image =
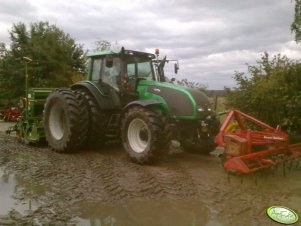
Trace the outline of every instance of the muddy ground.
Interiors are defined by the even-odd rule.
[[[292,208],[301,216],[301,164],[283,177],[282,166],[277,170],[258,173],[252,176],[241,177],[228,175],[224,171],[216,154],[219,150],[206,156],[184,153],[177,147],[172,147],[174,153],[151,165],[143,166],[130,162],[119,145],[105,147],[101,150],[87,150],[71,154],[60,154],[52,152],[48,147],[27,146],[20,143],[12,136],[7,136],[4,132],[0,132],[0,225],[89,225],[93,226],[114,225],[128,225],[132,226],[157,225],[178,225],[231,226],[280,225],[270,220],[266,215],[266,208],[273,205],[283,205]],[[0,123],[0,131],[6,128],[10,124]],[[294,225],[301,225],[300,222]]]

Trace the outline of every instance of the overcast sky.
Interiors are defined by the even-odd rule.
[[[236,84],[233,79],[234,71],[246,71],[246,63],[254,64],[265,50],[272,54],[282,53],[293,59],[300,59],[301,55],[300,49],[301,44],[297,45],[293,40],[293,36],[290,31],[290,25],[293,19],[294,5],[293,0],[160,0],[66,0],[62,1],[54,0],[0,0],[0,41],[9,44],[9,36],[8,32],[11,28],[13,23],[21,22],[28,23],[46,20],[62,29],[87,48],[92,49],[95,41],[104,39],[113,42],[118,41],[119,45],[129,49],[153,52],[155,48],[160,48],[160,57],[166,55],[171,58],[180,60],[180,71],[176,77],[180,79],[185,78],[207,85],[209,89],[223,89],[224,86],[232,87]]]

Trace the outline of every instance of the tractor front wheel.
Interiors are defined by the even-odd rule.
[[[136,162],[141,164],[150,162],[156,156],[163,152],[166,147],[162,146],[161,139],[164,139],[164,134],[163,134],[165,126],[161,116],[158,112],[154,111],[141,107],[136,106],[129,109],[124,115],[122,122],[121,132],[123,145],[127,153],[132,160]]]

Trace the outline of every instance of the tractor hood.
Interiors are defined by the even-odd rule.
[[[170,115],[177,117],[182,117],[194,119],[203,117],[211,111],[209,99],[205,93],[197,89],[186,88],[181,86],[165,82],[161,82],[145,80],[141,80],[138,85],[138,91],[141,99],[153,99],[158,100],[164,104]]]

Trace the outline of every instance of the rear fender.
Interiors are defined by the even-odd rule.
[[[93,96],[101,110],[110,110],[115,109],[120,107],[118,103],[115,102],[112,98],[112,94],[107,92],[107,90],[105,91],[93,83],[88,81],[81,81],[71,86],[71,89],[74,90],[83,89],[90,93],[91,96]]]

